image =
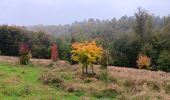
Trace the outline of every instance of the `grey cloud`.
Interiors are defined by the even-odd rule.
[[[133,15],[138,6],[145,8],[151,13],[155,13],[155,15],[165,16],[166,15],[170,14],[170,10],[169,7],[170,5],[169,0],[1,0],[0,7],[0,24],[12,24],[23,25],[48,24],[65,24],[75,22],[73,21],[78,20],[80,21],[88,18],[109,19],[113,18],[114,17],[119,18],[123,15],[129,15],[129,16]]]

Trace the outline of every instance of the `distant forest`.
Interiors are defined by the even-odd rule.
[[[135,23],[135,16],[129,16],[125,15],[118,19],[114,18],[110,20],[103,20],[90,18],[86,20],[80,22],[76,21],[75,22],[71,24],[61,25],[37,25],[25,27],[26,28],[33,31],[42,31],[47,33],[50,34],[57,35],[55,36],[66,34],[77,34],[83,32],[84,34],[88,34],[90,36],[96,35],[98,36],[100,34],[105,34],[105,32],[114,34],[119,33],[130,33],[134,32],[133,28]],[[162,17],[158,16],[156,16],[152,14],[153,15],[150,15],[152,23],[154,26],[154,28],[161,29],[162,29],[164,25],[164,21],[166,17],[167,16]],[[94,35],[91,35],[92,34]]]
[[[136,63],[139,53],[145,54],[152,59],[152,69],[157,70],[170,71],[170,16],[163,16],[165,17],[156,16],[153,14],[148,13],[145,9],[139,8],[133,16],[126,16],[128,15],[123,16],[119,19],[114,18],[110,20],[102,20],[90,18],[81,22],[75,22],[71,24],[65,25],[46,25],[24,26],[16,26],[0,25],[0,50],[2,55],[17,56],[18,52],[18,44],[21,42],[29,42],[33,57],[40,58],[50,58],[49,47],[51,43],[56,42],[58,45],[60,59],[70,61],[68,62],[72,63],[71,56],[71,47],[70,47],[73,42],[79,42],[95,40],[98,44],[102,46],[109,51],[112,59],[110,65],[118,66],[131,67],[136,68]]]

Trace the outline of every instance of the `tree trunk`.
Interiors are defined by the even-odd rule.
[[[88,73],[87,68],[88,66],[87,65],[85,66],[86,70],[86,76]]]
[[[84,65],[82,68],[83,73],[83,77],[85,74],[84,69]]]

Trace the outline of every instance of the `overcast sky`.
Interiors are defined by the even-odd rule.
[[[156,15],[164,16],[170,14],[170,0],[0,0],[0,24],[6,24],[27,25],[35,25],[39,24],[50,25],[65,24],[69,24],[75,21],[75,20],[80,21],[90,18],[101,19],[110,19],[114,17],[119,18],[125,14],[129,16],[133,15],[137,8],[140,7],[144,8],[150,12],[150,13],[154,13]]]

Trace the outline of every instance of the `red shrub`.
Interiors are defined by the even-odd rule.
[[[28,46],[27,43],[20,43],[19,48],[19,54],[21,55],[26,54],[30,51]]]
[[[19,48],[19,57],[20,63],[25,65],[28,64],[31,57],[30,49],[27,43],[20,43]]]
[[[58,49],[56,44],[54,42],[51,46],[51,60],[53,61],[57,61],[59,57],[58,53]]]

